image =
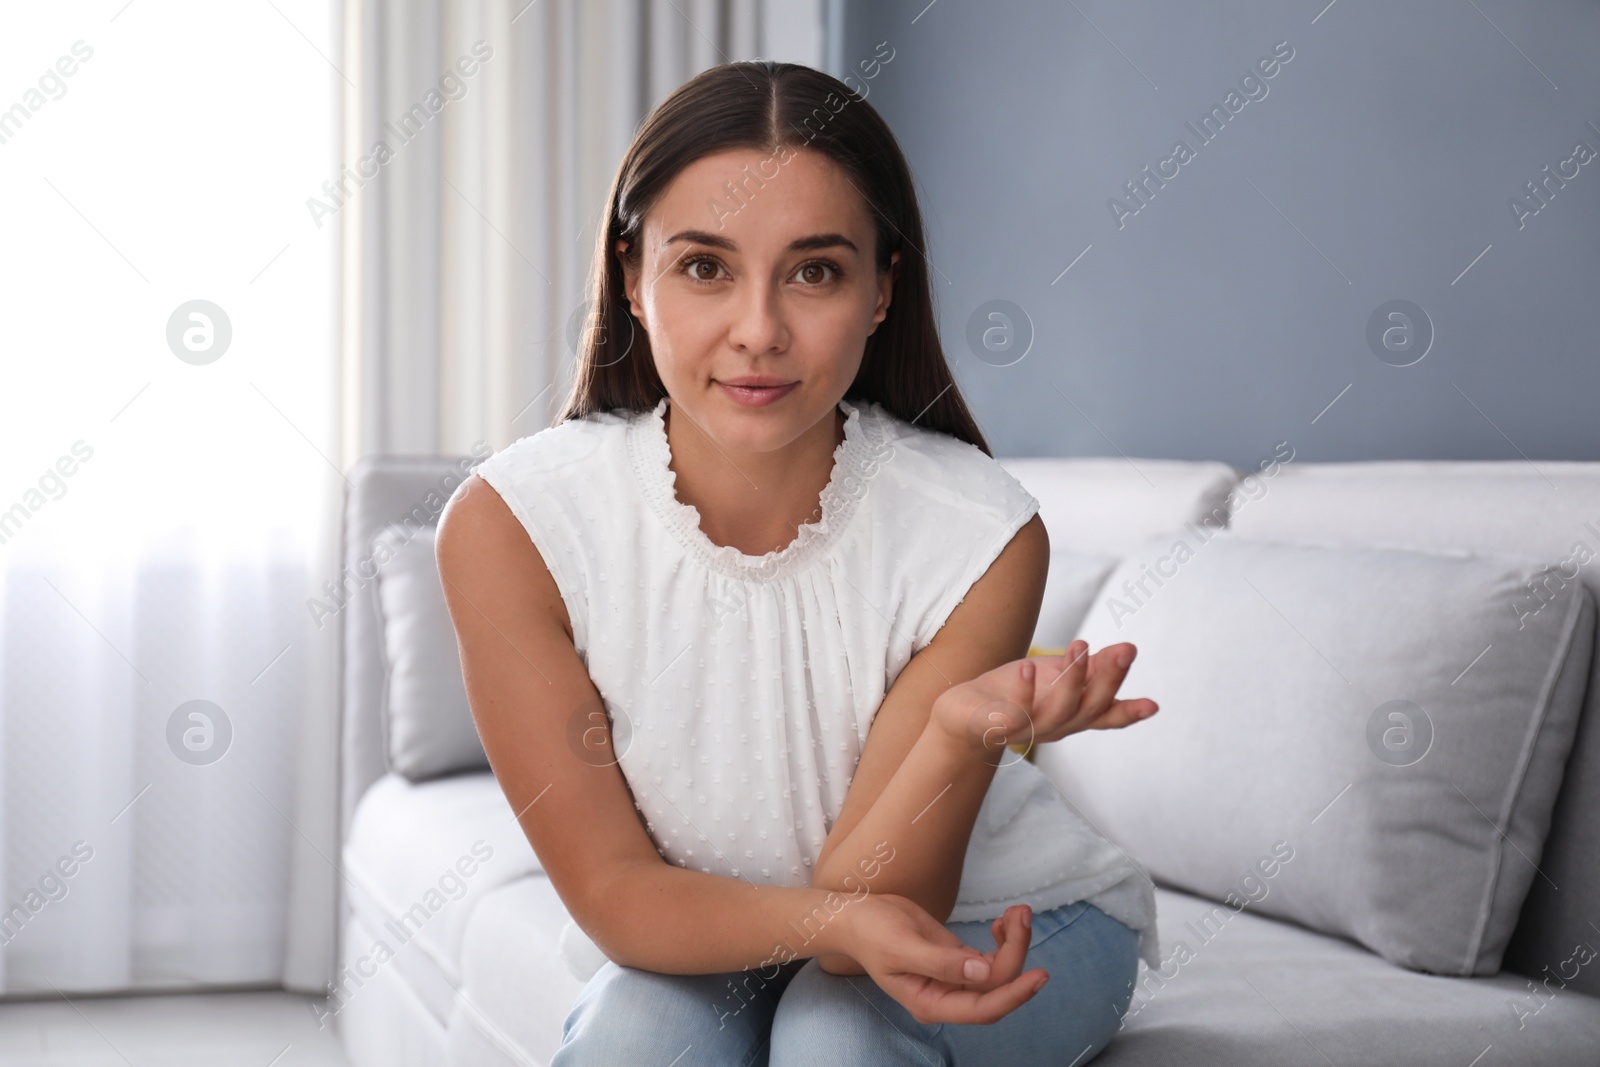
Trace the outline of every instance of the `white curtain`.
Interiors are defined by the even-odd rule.
[[[332,575],[341,492],[337,227],[315,226],[305,202],[338,169],[340,19],[335,0],[274,0],[274,4],[110,3],[6,5],[0,22],[0,194],[7,206],[0,272],[0,839],[0,993],[57,993],[258,984],[320,989],[332,959],[332,775],[337,704],[333,627],[317,628],[304,603]]]
[[[321,993],[334,972],[338,627],[319,623],[306,606],[337,573],[338,518],[349,466],[368,453],[466,454],[478,440],[497,448],[546,426],[570,375],[570,335],[611,175],[639,121],[665,94],[705,66],[759,56],[821,65],[821,0],[275,0],[270,4],[111,1],[92,5],[8,5],[0,22],[0,132],[0,190],[8,205],[0,277],[0,952],[0,995],[263,984]]]

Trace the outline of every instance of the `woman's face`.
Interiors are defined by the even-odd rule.
[[[858,372],[866,340],[886,315],[898,251],[880,278],[874,266],[875,227],[867,206],[844,173],[823,155],[803,150],[776,154],[740,148],[704,157],[682,170],[641,224],[642,255],[638,271],[625,268],[625,285],[632,312],[648,336],[657,369],[674,406],[728,451],[764,452],[782,448],[830,415]]]

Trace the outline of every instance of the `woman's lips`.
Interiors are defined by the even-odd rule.
[[[718,386],[724,390],[727,395],[742,405],[754,407],[769,405],[789,394],[798,386],[798,382],[780,386],[737,386],[717,381]]]

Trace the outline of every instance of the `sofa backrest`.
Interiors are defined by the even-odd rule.
[[[1219,462],[1086,457],[1082,458],[1006,458],[999,462],[1039,500],[1041,517],[1049,534],[1052,550],[1121,559],[1134,544],[1172,531],[1189,522],[1217,527],[1226,526],[1230,494],[1239,484],[1239,472]]]

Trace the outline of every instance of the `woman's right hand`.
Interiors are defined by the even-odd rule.
[[[992,924],[997,950],[986,954],[964,944],[945,926],[914,901],[898,895],[873,893],[846,908],[848,952],[880,986],[920,1023],[988,1024],[996,1021],[1032,998],[1049,976],[1041,967],[1022,972],[1030,937],[1031,910],[1025,904],[1012,907]],[[982,963],[979,977],[969,977],[964,969],[970,960]]]

